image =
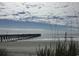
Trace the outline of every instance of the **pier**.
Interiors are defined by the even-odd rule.
[[[0,42],[4,42],[5,40],[5,42],[10,41],[15,41],[19,40],[28,39],[41,36],[41,34],[1,34],[0,37]]]

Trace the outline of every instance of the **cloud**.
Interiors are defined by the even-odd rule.
[[[50,2],[46,3],[48,2],[28,2],[30,3],[26,2],[21,2],[23,3],[20,2],[16,3],[18,2],[11,3],[13,2],[4,2],[0,3],[0,19],[9,19],[14,20],[25,21],[38,22],[42,23],[40,22],[45,23],[52,24],[65,25],[69,25],[70,27],[70,23],[68,22],[71,22],[73,20],[73,26],[77,26],[77,25],[74,19],[79,19],[78,15],[79,15],[79,14],[78,11],[79,13],[79,8],[78,7],[79,3],[74,3],[76,2],[72,3],[66,3],[68,2],[65,3],[61,2],[63,3]],[[70,20],[71,18],[72,20]]]
[[[73,15],[75,16],[65,16],[68,18],[78,18],[79,16]]]

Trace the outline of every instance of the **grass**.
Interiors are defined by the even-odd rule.
[[[7,49],[3,48],[0,48],[0,56],[7,56]]]
[[[36,51],[37,55],[40,56],[54,56],[54,51],[51,47],[51,44],[49,48],[48,48],[46,44],[45,48],[41,48],[41,50],[39,45],[39,50]]]
[[[77,54],[77,47],[75,46],[77,46],[75,42],[76,41],[71,40],[68,45],[67,43],[66,45],[66,41],[62,42],[59,41],[58,44],[57,44],[55,49],[54,49],[51,47],[48,48],[46,44],[45,48],[42,48],[38,47],[40,48],[36,51],[37,56],[76,56]]]
[[[65,35],[65,39],[62,43],[60,40],[56,43],[56,48],[54,50],[51,46],[51,43],[49,49],[46,44],[45,48],[40,48],[40,45],[39,48],[36,52],[37,56],[76,56],[77,54],[77,50],[78,46],[74,40],[73,40],[71,36],[71,39],[68,44],[67,39],[66,35],[67,35],[66,33]]]

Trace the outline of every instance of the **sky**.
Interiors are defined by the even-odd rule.
[[[8,33],[6,32],[12,33],[16,32],[20,33],[18,32],[23,33],[28,33],[26,32],[30,33],[34,32],[38,33],[38,32],[42,33],[43,32],[47,32],[48,29],[48,31],[50,30],[55,31],[55,30],[59,31],[57,30],[62,31],[71,31],[71,27],[73,31],[78,31],[79,29],[79,6],[78,8],[79,4],[78,2],[0,2],[0,33]]]

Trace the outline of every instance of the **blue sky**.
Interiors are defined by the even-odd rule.
[[[23,29],[21,28],[26,29],[34,29],[51,30],[52,28],[52,31],[58,30],[61,31],[71,31],[70,27],[71,29],[71,26],[73,30],[76,31],[78,30],[79,26],[79,7],[78,9],[79,3],[77,2],[72,3],[66,2],[62,3],[64,2],[59,3],[61,2],[28,2],[30,3],[26,2],[13,2],[15,3],[11,2],[0,2],[0,26],[1,30],[5,28],[6,32],[8,31],[6,29],[14,28]],[[2,32],[4,32],[3,30]]]

